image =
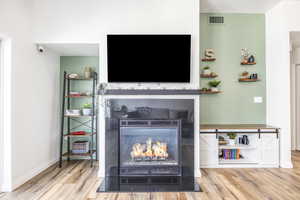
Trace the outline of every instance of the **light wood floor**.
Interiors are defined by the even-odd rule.
[[[28,200],[41,199],[62,200],[66,199],[73,200],[91,199],[120,200],[190,200],[207,199],[214,200],[225,199],[227,200],[232,199],[241,200],[246,199],[253,200],[257,199],[261,200],[264,199],[300,200],[300,152],[293,152],[293,159],[294,169],[202,169],[203,176],[199,181],[204,192],[202,193],[113,193],[97,194],[96,190],[101,181],[97,178],[97,167],[90,168],[87,161],[79,162],[65,163],[63,169],[59,169],[56,165],[51,167],[41,174],[11,193],[4,193],[0,194],[0,200]]]

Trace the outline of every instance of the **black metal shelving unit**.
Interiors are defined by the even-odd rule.
[[[83,78],[69,78],[69,74],[66,72],[64,72],[63,89],[62,102],[61,125],[60,153],[60,157],[59,166],[62,167],[62,162],[64,157],[66,157],[68,161],[73,157],[89,158],[91,167],[93,166],[93,161],[94,159],[98,160],[98,113],[97,109],[98,105],[96,95],[97,95],[96,88],[98,81],[98,74],[94,71],[92,78],[87,79]],[[71,98],[75,99],[86,98],[92,98],[92,111],[93,115],[89,116],[84,115],[74,116],[69,116],[65,114],[66,109],[71,109]],[[91,83],[92,91],[91,95],[85,96],[70,96],[71,86],[72,81],[90,81]],[[89,143],[90,141],[89,148],[89,152],[84,154],[75,154],[71,153],[71,137],[90,137]],[[80,127],[85,127],[90,129],[91,131],[90,133],[83,135],[72,135],[71,132]],[[67,139],[67,153],[63,152],[63,148],[65,139]],[[76,126],[71,126],[71,121],[76,122]],[[80,119],[86,119],[85,121],[81,121]],[[65,120],[68,122],[65,124]]]

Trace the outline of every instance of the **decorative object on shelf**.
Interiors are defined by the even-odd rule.
[[[243,48],[241,51],[241,55],[242,59],[241,64],[244,65],[253,65],[257,64],[255,63],[255,59],[254,55],[250,55],[249,51],[247,50],[249,49]]]
[[[69,73],[68,78],[75,79],[80,78],[80,76],[78,74],[74,73],[71,74],[70,75]]]
[[[87,141],[76,141],[72,143],[72,153],[75,154],[84,154],[89,152],[89,142]]]
[[[210,89],[206,88],[202,88],[200,91],[200,94],[217,94],[222,92],[220,91],[213,91]]]
[[[212,81],[211,81],[208,83],[211,88],[211,91],[214,92],[219,92],[219,91],[218,87],[221,82],[222,81],[214,80]]]
[[[84,68],[84,78],[88,79],[92,78],[92,74],[93,72],[92,68],[87,66],[87,67]]]
[[[236,133],[228,133],[227,136],[229,137],[228,141],[228,145],[232,145],[231,146],[235,145],[236,142],[235,139],[237,135]]]
[[[253,55],[251,55],[248,59],[248,63],[254,63],[255,61],[255,59]]]
[[[71,132],[70,135],[86,135],[86,132],[84,131],[74,131],[76,132]]]
[[[239,82],[255,82],[259,81],[258,76],[258,74],[256,73],[252,73],[250,76],[248,72],[243,72],[241,76],[241,78],[239,78]]]
[[[90,103],[86,103],[85,105],[84,103],[82,110],[82,114],[85,116],[89,116],[93,115],[92,104]]]
[[[79,109],[68,109],[65,111],[65,115],[68,116],[80,116],[81,114],[81,110]]]
[[[212,49],[205,49],[204,58],[203,57],[202,61],[215,61],[216,60],[214,50]]]
[[[209,66],[205,66],[203,69],[203,74],[206,75],[211,75],[212,72],[211,71]]]
[[[228,144],[228,140],[227,142],[223,136],[220,136],[218,137],[219,145],[227,145]]]
[[[247,135],[243,135],[242,137],[239,137],[239,144],[249,145],[249,139]]]

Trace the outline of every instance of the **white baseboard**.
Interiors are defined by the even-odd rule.
[[[292,162],[287,162],[285,163],[281,163],[280,166],[282,168],[293,168],[293,166]]]
[[[202,174],[201,173],[200,167],[199,169],[195,169],[194,172],[196,178],[201,178]]]
[[[28,181],[42,172],[54,164],[58,162],[59,159],[55,159],[38,167],[31,170],[31,171],[24,175],[12,181],[13,182],[12,185],[11,191],[15,190],[16,189]]]

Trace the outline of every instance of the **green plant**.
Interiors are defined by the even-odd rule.
[[[227,136],[229,136],[230,139],[235,139],[237,135],[236,133],[228,133]]]
[[[83,105],[83,108],[88,109],[92,108],[92,104],[91,103],[87,103]]]
[[[212,81],[211,81],[208,83],[210,87],[217,87],[221,82],[222,81],[214,80]]]
[[[211,68],[208,66],[206,66],[202,69],[205,70],[209,70]]]

